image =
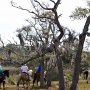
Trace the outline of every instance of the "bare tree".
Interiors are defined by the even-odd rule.
[[[4,43],[0,35],[0,42],[2,43],[3,49],[4,47]]]
[[[83,46],[87,32],[88,32],[88,28],[90,23],[90,16],[88,16],[88,17],[85,24],[83,31],[80,35],[79,38],[79,42],[78,49],[76,55],[75,62],[75,66],[74,71],[73,78],[70,90],[76,90],[78,81],[79,80],[80,66],[81,60],[81,56],[83,48]]]

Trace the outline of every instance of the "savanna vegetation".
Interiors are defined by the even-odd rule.
[[[18,76],[20,72],[19,71],[21,65],[26,64],[28,65],[29,69],[31,69],[34,71],[36,70],[38,62],[39,64],[40,62],[42,69],[40,79],[40,84],[41,85],[32,87],[32,83],[31,86],[29,88],[30,90],[32,89],[34,90],[39,89],[44,90],[42,89],[55,90],[88,90],[90,89],[90,85],[86,83],[86,80],[84,80],[82,74],[83,70],[84,70],[90,67],[90,63],[89,58],[90,60],[90,54],[88,50],[86,51],[84,49],[84,44],[85,42],[87,43],[87,49],[89,48],[88,40],[87,42],[84,40],[86,40],[86,36],[89,36],[90,35],[89,30],[90,18],[89,14],[90,10],[90,3],[88,0],[88,8],[82,8],[80,7],[76,9],[75,10],[70,17],[74,19],[80,19],[85,18],[86,20],[85,24],[83,27],[82,33],[79,34],[73,30],[71,30],[66,27],[61,25],[60,22],[59,18],[61,17],[61,14],[59,15],[58,9],[61,2],[61,0],[55,0],[57,1],[51,0],[49,0],[51,5],[52,2],[52,6],[51,8],[49,4],[39,2],[38,0],[32,0],[31,3],[34,10],[31,11],[27,9],[20,6],[13,1],[11,1],[11,5],[16,8],[26,11],[32,16],[32,22],[31,19],[29,19],[25,20],[29,23],[29,25],[21,27],[16,30],[18,39],[19,39],[20,43],[21,44],[17,44],[16,40],[14,43],[9,42],[7,45],[4,45],[2,38],[0,38],[1,44],[2,42],[2,46],[0,49],[0,61],[4,67],[5,69],[9,69],[10,71],[10,77],[7,81],[9,82],[7,87],[11,88],[16,89],[16,85]],[[45,84],[44,79],[44,73],[45,69],[47,72],[47,84]]]

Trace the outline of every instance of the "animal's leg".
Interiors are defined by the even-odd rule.
[[[29,86],[29,81],[26,81],[27,88],[26,86],[27,90]]]
[[[28,73],[27,76],[28,74],[26,82],[27,86],[27,90],[30,85],[30,77]]]
[[[30,80],[27,81],[28,85],[29,87],[30,85]]]
[[[19,87],[19,84],[21,80],[21,78],[19,78],[17,83],[17,87]]]
[[[19,87],[19,85],[20,81],[17,82],[17,87]]]
[[[88,74],[86,74],[86,79],[88,79]]]
[[[38,85],[38,79],[37,81],[37,87]]]
[[[24,80],[23,82],[23,88],[24,86]]]
[[[29,79],[28,85],[30,86],[30,81]]]
[[[88,85],[88,81],[87,79],[87,83]]]
[[[5,89],[5,81],[3,81],[3,89]]]
[[[45,77],[44,79],[45,85],[47,81]]]
[[[23,88],[25,88],[25,82],[23,80]]]
[[[17,87],[19,87],[19,84],[21,80],[21,76],[20,74],[17,82]]]
[[[31,79],[30,81],[31,78],[29,74],[28,86],[30,86],[30,83]]]
[[[33,82],[33,87],[36,80],[36,77],[34,77]]]
[[[1,86],[1,82],[0,85],[0,90],[2,87]]]

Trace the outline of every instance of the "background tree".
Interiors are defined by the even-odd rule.
[[[89,9],[82,9],[82,8],[78,8],[78,9],[76,9],[76,11],[75,11],[76,13],[73,13],[73,15],[72,15],[74,18],[79,18],[79,19],[83,17],[86,17],[87,16],[86,24],[85,22],[84,29],[83,29],[83,32],[80,34],[80,36],[79,36],[79,45],[78,45],[77,53],[76,53],[76,58],[75,58],[75,68],[74,68],[73,79],[72,79],[72,84],[71,84],[71,87],[70,90],[76,90],[77,87],[77,84],[79,79],[79,73],[80,73],[81,54],[82,54],[83,46],[84,45],[84,42],[88,31],[88,28],[90,23],[90,16],[87,16],[87,14]],[[78,14],[78,15],[77,14]],[[75,15],[75,16],[74,16]]]
[[[63,45],[63,47],[65,50],[65,51],[62,57],[63,59],[63,61],[66,65],[67,68],[68,63],[70,67],[74,61],[74,59],[75,57],[78,44],[78,35],[74,30],[70,30],[67,28],[65,28],[65,32],[66,31],[62,41]]]
[[[78,20],[85,18],[89,16],[90,10],[90,1],[86,1],[87,3],[87,7],[83,8],[82,7],[78,7],[75,9],[76,10],[71,13],[73,14],[69,16],[74,19],[80,19]]]

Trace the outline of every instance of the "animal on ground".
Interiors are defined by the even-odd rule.
[[[31,80],[31,79],[33,76],[33,70],[29,70],[28,72],[30,80]]]
[[[87,84],[90,76],[90,70],[84,70],[83,73],[83,77],[86,81],[87,79]]]
[[[30,81],[28,73],[22,72],[23,73],[19,74],[19,77],[17,82],[17,86],[18,88],[22,80],[23,87],[25,88],[25,84],[27,89],[29,87],[29,83]]]
[[[35,72],[34,74],[33,81],[33,87],[36,80],[37,82],[37,86],[38,84],[38,83],[40,80],[40,73]]]
[[[28,72],[30,81],[32,81],[33,75],[33,70],[29,70]],[[29,81],[29,85],[30,87],[30,83]]]
[[[1,87],[2,89],[1,84],[3,84],[3,89],[5,89],[5,78],[8,77],[9,77],[9,70],[4,70],[3,73],[4,74],[0,76],[0,89]]]
[[[33,78],[33,87],[34,85],[34,84],[36,81],[38,86],[38,82],[40,81],[40,78],[41,74],[37,72],[35,72]],[[46,70],[44,73],[44,80],[46,84]]]

